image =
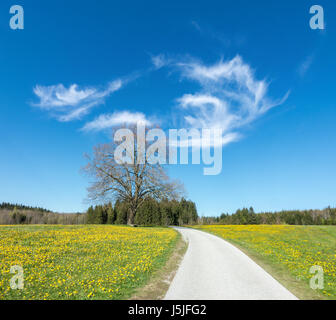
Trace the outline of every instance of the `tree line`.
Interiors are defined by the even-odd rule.
[[[194,202],[183,199],[179,201],[175,200],[165,200],[159,201],[151,198],[147,198],[140,207],[137,212],[135,218],[135,224],[148,226],[161,225],[215,224],[232,225],[263,224],[313,225],[336,225],[336,208],[328,207],[322,210],[284,210],[277,212],[266,212],[256,213],[252,207],[248,208],[239,209],[233,214],[224,213],[217,217],[198,217],[196,206]],[[124,202],[116,201],[114,206],[110,203],[103,205],[90,206],[86,213],[74,213],[70,214],[56,213],[46,209],[40,210],[41,208],[5,203],[0,204],[0,224],[91,224],[128,224],[129,206]]]
[[[197,223],[198,215],[195,203],[187,200],[183,198],[179,201],[175,200],[163,200],[159,201],[152,198],[146,198],[137,211],[134,220],[135,225],[150,226],[184,225]],[[129,206],[126,202],[116,201],[114,206],[110,203],[103,205],[90,206],[86,213],[87,217],[86,222],[89,224],[127,224],[129,220],[129,215],[130,213]]]
[[[38,207],[33,207],[29,206],[6,203],[0,203],[0,225],[23,224],[62,224],[66,225],[71,224],[84,224],[86,220],[86,215],[82,213],[71,213],[67,214],[63,213],[56,213],[46,209]]]
[[[51,211],[44,208],[38,207],[29,206],[21,204],[13,204],[11,203],[3,202],[1,203],[0,204],[0,211],[1,209],[14,210],[15,208],[18,210],[27,210],[45,212],[51,212]]]
[[[253,207],[248,208],[239,209],[233,214],[224,213],[217,217],[202,217],[199,222],[202,224],[212,224],[235,225],[260,224],[277,224],[300,225],[336,225],[336,208],[329,207],[322,210],[284,210],[277,212],[267,212],[255,213]]]
[[[127,202],[116,201],[113,206],[111,202],[103,205],[90,206],[85,213],[75,213],[71,214],[57,213],[45,209],[40,211],[41,208],[24,206],[25,205],[3,204],[0,208],[0,224],[4,225],[19,224],[112,224],[116,224],[120,225],[128,223],[130,211]],[[182,198],[180,201],[174,200],[165,200],[159,201],[152,198],[146,198],[138,209],[134,221],[135,225],[148,226],[187,225],[196,223],[198,219],[197,209],[195,203]]]

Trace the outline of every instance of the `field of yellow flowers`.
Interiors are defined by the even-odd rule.
[[[145,284],[152,272],[159,268],[167,259],[177,240],[177,234],[174,230],[167,228],[135,228],[123,226],[94,225],[90,226],[0,226],[0,299],[121,299],[129,297],[136,288]],[[15,275],[10,273],[10,268],[15,265],[22,266],[24,273],[24,288],[14,290],[10,288],[10,279]]]
[[[249,254],[250,253],[260,261],[276,268],[279,276],[286,274],[290,275],[289,280],[286,284],[289,289],[294,289],[298,282],[306,291],[310,291],[313,294],[307,297],[312,298],[315,293],[321,298],[332,299],[336,299],[336,226],[305,226],[271,225],[234,225],[230,226],[222,225],[205,225],[195,227],[201,230],[207,231],[219,236],[237,245]],[[310,268],[315,265],[322,266],[324,273],[324,288],[313,293],[309,286],[310,280],[314,275],[310,273]],[[292,293],[298,294],[300,299],[300,290]]]

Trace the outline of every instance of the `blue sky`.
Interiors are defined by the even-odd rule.
[[[195,201],[200,215],[217,215],[223,212],[232,212],[243,206],[253,206],[257,211],[291,209],[318,208],[335,205],[336,158],[335,101],[335,39],[336,4],[332,1],[182,1],[161,2],[157,1],[6,1],[0,3],[0,103],[1,107],[0,126],[1,151],[0,162],[0,201],[16,202],[40,206],[63,212],[84,211],[88,205],[84,201],[89,180],[79,172],[85,162],[83,153],[90,153],[95,144],[108,141],[108,129],[119,119],[146,119],[159,122],[165,129],[204,124],[210,125],[222,123],[230,142],[223,146],[223,170],[219,176],[203,176],[202,166],[170,166],[169,174],[183,181],[189,198]],[[315,3],[324,7],[326,30],[312,30],[309,26],[309,7]],[[222,111],[219,116],[210,112],[206,118],[193,105],[198,97],[216,98]],[[9,7],[15,4],[23,5],[25,15],[25,30],[10,30],[9,25]],[[226,94],[237,95],[234,107],[230,104]],[[226,120],[239,114],[239,121]],[[208,101],[200,107],[209,108]],[[186,103],[187,96],[193,101]]]

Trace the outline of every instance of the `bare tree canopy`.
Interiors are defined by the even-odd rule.
[[[177,181],[172,181],[166,173],[165,168],[159,161],[156,161],[159,149],[163,150],[166,146],[166,140],[158,140],[150,145],[146,138],[147,134],[150,129],[147,128],[134,126],[129,128],[123,127],[115,130],[113,136],[112,142],[94,147],[93,156],[88,158],[88,163],[84,169],[93,179],[92,183],[88,189],[89,195],[89,199],[104,202],[111,200],[115,201],[119,200],[127,203],[129,207],[128,224],[133,224],[138,209],[146,198],[151,197],[157,200],[168,199],[179,199],[183,193],[183,185]]]

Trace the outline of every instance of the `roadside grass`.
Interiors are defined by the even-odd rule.
[[[137,289],[146,285],[157,271],[164,266],[172,253],[179,239],[177,232],[170,228],[150,228],[103,225],[62,226],[56,225],[38,225],[33,226],[0,226],[0,299],[31,299],[35,300],[52,299],[80,300],[87,299],[126,299],[131,297]],[[23,266],[24,274],[24,290],[14,290],[10,288],[10,279],[15,275],[10,273],[10,268],[15,265]]]
[[[194,228],[212,233],[223,238],[236,246],[249,256],[300,299],[336,299],[336,226],[300,226],[278,225],[205,225],[203,226],[195,226]],[[310,273],[310,268],[315,265],[322,266],[324,273],[324,289],[310,289],[310,281],[314,275]]]
[[[170,254],[169,258],[164,265],[155,271],[146,285],[136,290],[134,294],[130,299],[133,300],[160,300],[164,298],[174,277],[181,262],[187,249],[188,245],[182,237],[180,233],[178,233],[178,238],[177,243],[174,249],[172,254]]]

